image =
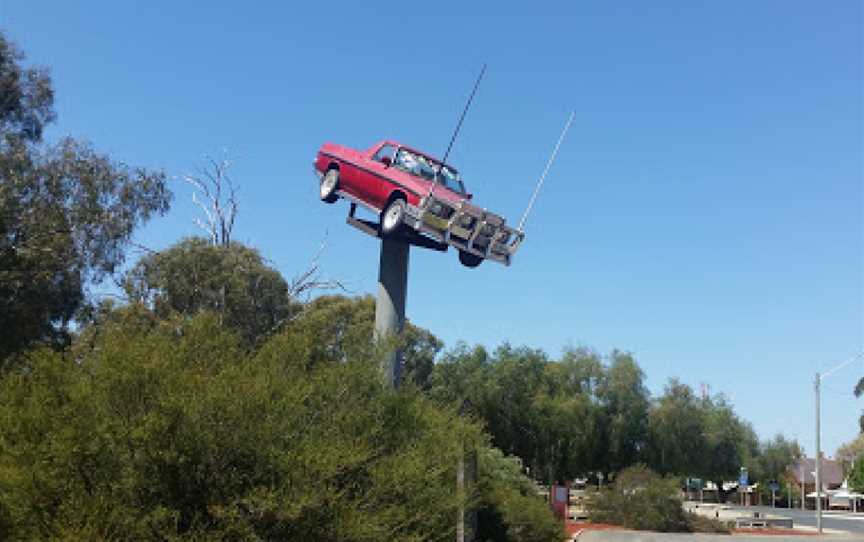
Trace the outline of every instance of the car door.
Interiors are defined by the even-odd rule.
[[[366,171],[366,176],[364,183],[368,190],[368,195],[370,203],[382,210],[392,190],[393,186],[392,182],[394,171],[391,165],[397,148],[393,145],[385,143],[378,148],[365,163]]]

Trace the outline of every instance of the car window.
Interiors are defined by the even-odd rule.
[[[458,173],[454,170],[447,166],[441,166],[441,164],[426,156],[412,152],[401,147],[397,152],[393,163],[395,167],[411,174],[429,181],[435,181],[437,172],[437,182],[458,193],[464,194],[465,190]]]
[[[388,158],[391,162],[395,152],[395,147],[391,145],[384,145],[377,151],[373,157],[373,160],[380,162],[385,162],[384,158]]]
[[[447,166],[441,168],[439,176],[439,181],[453,191],[459,193],[465,193],[464,186],[458,174]]]

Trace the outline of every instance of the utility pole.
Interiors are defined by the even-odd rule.
[[[381,242],[378,285],[378,295],[376,303],[374,336],[378,340],[395,337],[404,329],[409,257],[409,245],[405,241],[384,237]],[[401,380],[402,360],[402,352],[395,350],[388,354],[384,364],[384,380],[393,389],[398,388]]]
[[[822,532],[822,513],[821,490],[821,461],[820,432],[820,390],[821,376],[817,371],[815,379],[815,405],[816,427],[816,435],[815,448],[816,452],[815,465],[816,506],[817,526],[817,534],[821,536]]]
[[[833,368],[820,374],[818,371],[815,376],[814,386],[815,396],[815,427],[816,431],[815,440],[815,447],[816,451],[815,464],[816,504],[817,526],[817,534],[822,535],[821,470],[821,455],[820,440],[821,434],[820,427],[821,381],[835,372],[843,368],[864,356],[864,351]]]
[[[806,509],[805,500],[805,480],[806,482],[805,476],[804,463],[802,462],[800,466],[801,478],[801,509],[802,511]]]

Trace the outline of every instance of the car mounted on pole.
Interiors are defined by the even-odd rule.
[[[471,204],[472,195],[466,192],[458,171],[426,154],[394,141],[387,140],[378,143],[364,152],[328,143],[321,148],[315,161],[315,170],[319,178],[321,201],[334,204],[341,197],[352,202],[347,222],[367,233],[377,236],[399,236],[412,244],[444,251],[450,245],[459,251],[460,262],[469,267],[477,267],[485,258],[509,265],[525,235],[508,226],[503,217]],[[379,216],[379,222],[375,224],[355,218],[356,206],[360,204]]]
[[[336,144],[325,143],[318,152],[313,166],[320,182],[320,199],[326,203],[335,203],[340,197],[352,201],[347,222],[368,234],[386,239],[398,239],[421,247],[444,251],[451,246],[458,250],[460,262],[467,267],[478,267],[486,258],[509,266],[524,239],[524,224],[574,117],[571,113],[517,228],[509,227],[503,217],[471,204],[472,194],[467,192],[458,171],[447,163],[448,157],[486,69],[485,64],[480,72],[450,140],[442,160],[392,140],[384,140],[363,152]],[[379,216],[379,223],[356,218],[357,204],[366,207]]]

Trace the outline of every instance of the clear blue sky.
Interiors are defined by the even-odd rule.
[[[365,2],[145,2],[0,0],[0,24],[37,64],[50,65],[56,86],[59,121],[50,137],[73,133],[127,163],[162,168],[174,176],[192,170],[205,154],[227,148],[236,159],[235,178],[242,190],[236,238],[259,248],[286,277],[301,271],[329,231],[324,270],[359,294],[375,291],[378,255],[376,242],[343,224],[348,205],[321,205],[310,165],[317,147],[326,140],[362,147],[388,136],[441,155],[482,62],[490,66],[451,158],[479,202],[517,221],[570,109],[577,117],[527,227],[527,240],[511,268],[488,263],[473,271],[460,268],[455,255],[412,251],[408,316],[452,345],[460,339],[494,346],[502,341],[544,348],[556,357],[569,344],[632,351],[647,374],[649,387],[659,393],[670,376],[726,394],[764,438],[782,430],[813,450],[813,376],[864,348],[864,195],[862,191],[862,3],[858,1],[536,1],[509,8],[502,2],[373,3]],[[823,442],[829,453],[856,434],[861,402],[850,395],[853,384],[864,372],[860,362],[825,380]],[[160,249],[195,231],[188,188],[178,181],[174,209],[139,232],[138,242]]]

